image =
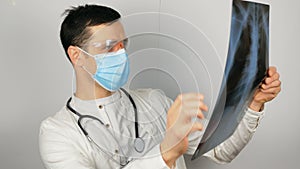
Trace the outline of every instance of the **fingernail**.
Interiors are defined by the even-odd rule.
[[[208,111],[208,106],[205,105],[205,111]]]

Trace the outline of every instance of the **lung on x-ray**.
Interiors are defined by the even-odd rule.
[[[264,4],[237,0],[233,0],[229,46],[225,70],[223,77],[222,83],[216,104],[214,108],[213,113],[203,136],[192,158],[192,160],[202,155],[215,147],[224,141],[232,135],[245,113],[244,109],[246,109],[249,101],[253,96],[255,90],[262,82],[266,75],[266,71],[268,67],[269,53],[269,6]]]

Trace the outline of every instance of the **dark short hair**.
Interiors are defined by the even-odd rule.
[[[68,48],[68,47],[72,45],[81,47],[85,42],[91,35],[91,34],[87,28],[91,26],[95,26],[111,22],[120,18],[122,16],[117,11],[109,7],[97,5],[90,5],[86,4],[88,5],[73,7],[64,11],[63,15],[67,15],[66,16],[61,26],[60,35],[61,42],[68,58],[71,61],[69,56],[67,52]]]

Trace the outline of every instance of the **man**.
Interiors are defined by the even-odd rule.
[[[204,118],[202,111],[207,111],[208,107],[204,103],[204,95],[197,93],[180,94],[174,102],[156,90],[150,89],[142,89],[131,91],[120,89],[127,81],[129,71],[127,54],[124,48],[126,41],[125,35],[122,25],[118,20],[121,16],[118,12],[108,7],[93,5],[84,5],[66,11],[67,15],[62,24],[60,34],[63,47],[75,71],[76,77],[76,90],[66,106],[54,115],[43,121],[40,128],[40,151],[45,167],[50,169],[76,169],[137,168],[150,169],[175,168],[186,169],[182,154],[193,154],[200,140],[201,135],[198,131],[203,129],[201,122],[192,120],[195,116],[200,119]],[[259,120],[263,115],[264,104],[277,96],[281,89],[281,83],[275,67],[270,67],[265,81],[255,93],[242,119],[234,134],[221,144],[204,155],[218,163],[227,163],[234,159],[237,155],[250,140],[257,127]]]

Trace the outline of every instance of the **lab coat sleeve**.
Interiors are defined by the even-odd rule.
[[[64,132],[64,130],[58,131],[58,129],[53,126],[49,121],[43,121],[40,127],[39,141],[40,149],[40,154],[43,162],[46,169],[94,169],[95,167],[91,161],[80,151],[69,137],[69,133]]]
[[[204,156],[212,160],[217,163],[222,164],[230,163],[242,150],[247,144],[251,139],[256,130],[256,129],[264,115],[264,111],[260,112],[256,112],[252,110],[249,108],[247,108],[244,116],[232,136],[231,136],[226,140],[222,143],[210,151],[203,155]],[[190,139],[190,145],[188,150],[187,153],[188,154],[192,155],[195,151],[197,147],[200,140],[194,137],[191,141]]]

